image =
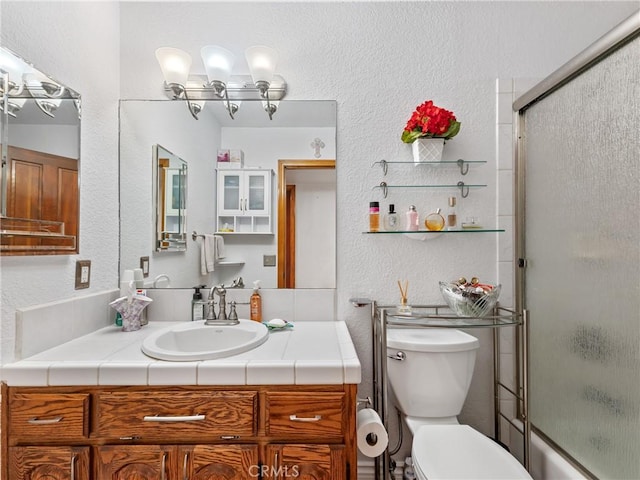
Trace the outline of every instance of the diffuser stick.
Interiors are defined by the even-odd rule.
[[[408,295],[408,280],[404,280],[404,288],[400,280],[397,281],[400,292],[401,300],[401,304],[397,308],[398,312],[403,313],[411,313],[411,307],[407,305]]]

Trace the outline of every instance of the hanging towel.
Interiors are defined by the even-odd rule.
[[[203,234],[203,240],[201,243],[201,260],[200,264],[201,274],[204,275],[214,271],[214,268],[216,256],[216,247],[215,236],[211,234]]]
[[[225,258],[225,252],[224,239],[223,237],[219,235],[215,235],[214,237],[215,247],[214,253],[216,261],[220,259]]]

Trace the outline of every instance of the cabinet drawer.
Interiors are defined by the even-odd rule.
[[[104,438],[119,438],[132,437],[144,439],[170,439],[183,440],[187,438],[219,438],[223,436],[255,436],[256,430],[257,392],[233,391],[196,391],[165,390],[161,391],[117,392],[102,392],[98,394],[97,409],[97,435]]]
[[[52,440],[82,440],[88,438],[89,426],[89,394],[63,394],[15,393],[9,397],[9,431],[14,444],[22,443],[45,442]]]
[[[267,416],[265,428],[268,436],[288,435],[343,436],[343,417],[345,406],[344,393],[324,393],[312,392],[278,393],[266,393],[266,406]]]

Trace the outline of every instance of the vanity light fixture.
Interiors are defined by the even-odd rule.
[[[0,85],[0,94],[6,94],[6,106],[7,114],[15,118],[28,99],[32,97],[40,110],[48,116],[55,117],[54,113],[61,103],[63,98],[70,98],[64,87],[39,71],[16,55],[3,47],[0,51],[0,70],[2,81]],[[5,111],[5,100],[0,105],[0,110]]]
[[[159,47],[155,53],[164,77],[166,86],[169,90],[173,99],[183,99],[187,101],[187,105],[191,114],[196,120],[198,119],[196,109],[190,100],[187,90],[187,83],[190,69],[192,62],[192,58],[188,53],[176,48],[170,47]]]
[[[282,77],[274,74],[278,56],[274,48],[263,46],[255,46],[248,48],[245,55],[252,75],[232,75],[236,55],[224,48],[213,44],[201,48],[200,52],[207,76],[189,75],[191,64],[191,56],[184,51],[171,47],[161,47],[155,53],[162,70],[165,82],[165,92],[169,98],[176,100],[185,100],[192,115],[197,119],[197,115],[201,109],[194,105],[200,101],[213,100],[222,101],[232,120],[242,101],[262,101],[265,109],[271,120],[278,107],[278,103],[286,94],[287,85]]]
[[[42,112],[51,117],[55,117],[54,113],[62,102],[61,97],[64,93],[64,87],[60,86],[44,76],[33,73],[25,73],[23,76],[23,81],[28,91],[35,100],[37,106]]]

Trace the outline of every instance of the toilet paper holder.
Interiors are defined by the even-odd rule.
[[[372,401],[370,396],[368,396],[364,398],[357,398],[356,403],[358,407],[364,404],[365,408],[369,408],[373,406]]]

